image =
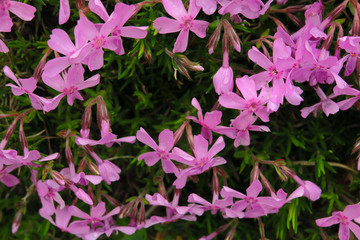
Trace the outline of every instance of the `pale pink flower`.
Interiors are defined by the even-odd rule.
[[[165,17],[160,17],[155,20],[153,24],[155,29],[157,29],[160,34],[174,33],[180,31],[180,33],[175,43],[174,47],[173,52],[183,52],[186,50],[188,42],[189,32],[190,31],[194,32],[198,37],[203,38],[206,36],[206,30],[209,24],[208,22],[200,20],[196,20],[194,19],[198,14],[201,8],[196,5],[195,0],[190,0],[189,8],[187,12],[181,0],[163,0],[163,5],[168,14],[172,16],[176,20]]]
[[[316,224],[321,227],[327,227],[331,226],[335,224],[340,224],[339,229],[338,235],[340,240],[349,240],[350,238],[350,230],[353,232],[357,239],[360,239],[360,227],[352,221],[351,221],[360,216],[360,205],[358,204],[353,204],[355,205],[350,205],[346,206],[343,212],[339,211],[333,212],[331,217],[322,218],[316,220]]]

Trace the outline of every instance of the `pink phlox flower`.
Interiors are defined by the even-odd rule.
[[[4,168],[4,166],[1,162],[0,164],[0,181],[8,187],[11,187],[17,185],[20,181],[18,178],[10,174],[9,173],[15,169],[17,168],[13,166],[8,166]]]
[[[36,12],[36,8],[30,5],[20,2],[8,0],[2,0],[0,3],[0,19],[2,20],[0,26],[1,32],[3,32],[3,27],[5,26],[6,27],[9,33],[12,25],[12,21],[9,14],[9,11],[16,15],[17,16],[21,19],[25,21],[30,21],[35,17],[34,13]]]
[[[224,215],[225,213],[225,208],[233,204],[233,199],[231,198],[219,199],[213,198],[213,202],[211,203],[205,200],[205,199],[194,193],[191,193],[188,198],[188,202],[199,204],[201,205],[200,208],[201,208],[205,211],[211,210],[212,215],[213,214],[215,214],[220,210]]]
[[[170,152],[174,145],[174,137],[173,132],[167,129],[163,130],[159,135],[159,145],[157,145],[147,132],[141,127],[137,132],[136,136],[137,140],[151,147],[154,151],[149,152],[142,154],[138,157],[138,161],[144,159],[145,163],[149,166],[153,166],[155,164],[161,159],[162,167],[165,173],[173,173],[177,176],[179,173],[179,171],[175,164],[171,160],[171,159],[175,160],[179,158],[175,154]]]
[[[120,208],[119,206],[115,208],[106,214],[105,215],[106,211],[105,203],[103,202],[99,202],[96,206],[92,206],[90,211],[90,215],[84,212],[75,206],[71,206],[70,209],[71,213],[76,217],[83,219],[84,220],[78,220],[73,222],[75,225],[75,223],[79,226],[86,226],[90,223],[91,229],[95,230],[98,227],[103,227],[104,225],[103,220],[107,219],[119,213],[120,212]]]
[[[343,109],[343,111],[348,109],[356,103],[360,98],[360,91],[356,89],[349,87],[351,86],[340,89],[339,87],[335,86],[333,90],[334,94],[337,96],[342,95],[353,96],[353,97],[343,100],[337,103],[337,104],[342,111]]]
[[[46,74],[46,76],[52,77],[57,75],[73,64],[85,63],[84,59],[89,53],[91,49],[91,45],[86,43],[88,42],[83,33],[83,30],[79,26],[79,20],[77,25],[74,30],[75,44],[72,41],[69,36],[64,30],[60,29],[54,29],[50,36],[50,40],[48,40],[48,44],[51,49],[66,56],[61,57],[57,57],[48,61],[44,67],[43,78]]]
[[[48,181],[43,182],[39,179],[36,184],[36,188],[42,204],[42,211],[47,215],[53,215],[55,212],[55,208],[54,201],[55,201],[59,204],[60,208],[61,208],[65,207],[65,203],[63,199],[61,197],[59,193],[60,189],[62,188],[54,188],[50,185],[48,185]]]
[[[265,14],[270,5],[273,1],[274,0],[270,0],[265,4],[260,0],[245,1],[241,0],[231,0],[233,1],[228,1],[222,4],[221,3],[222,7],[218,10],[220,14],[225,15],[226,13],[230,13],[232,17],[233,16],[239,14],[241,14],[247,18],[251,19],[255,19],[260,17],[258,16]]]
[[[195,0],[190,0],[188,12],[186,11],[184,6],[181,0],[163,0],[162,2],[165,9],[168,14],[172,16],[176,20],[165,17],[160,17],[154,20],[153,27],[157,29],[160,34],[172,33],[180,31],[180,33],[174,45],[173,52],[183,52],[186,50],[188,43],[189,31],[194,32],[198,37],[203,38],[206,36],[206,30],[209,24],[208,22],[200,20],[195,20],[195,18],[198,14],[201,8],[197,6]]]
[[[83,34],[84,39],[89,42],[85,45],[90,46],[82,49],[80,55],[85,54],[87,55],[83,62],[89,67],[90,71],[101,69],[104,63],[103,58],[104,53],[103,48],[105,48],[114,51],[119,47],[118,37],[114,36],[109,36],[111,32],[112,32],[116,25],[116,21],[111,21],[112,18],[109,18],[109,20],[103,24],[99,25],[96,25],[92,22],[88,20],[85,16],[81,16],[78,22],[79,31]]]
[[[63,176],[69,179],[75,183],[85,186],[87,186],[89,183],[90,182],[95,185],[99,184],[103,179],[101,176],[93,175],[88,175],[83,172],[77,173],[74,171],[75,169],[70,167],[68,168],[63,168],[60,172]]]
[[[241,145],[246,146],[250,145],[250,136],[249,131],[261,131],[270,132],[270,130],[267,126],[259,125],[261,126],[255,125],[252,124],[257,120],[257,117],[253,116],[253,115],[246,112],[242,112],[238,117],[233,120],[232,119],[231,125],[235,131],[233,136],[229,136],[230,138],[235,139],[234,144],[235,148]]]
[[[49,221],[55,226],[57,227],[64,232],[68,232],[76,235],[88,233],[90,231],[90,227],[89,226],[81,225],[80,226],[76,223],[73,222],[69,224],[70,221],[73,215],[71,209],[72,208],[68,206],[62,207],[58,206],[55,211],[55,222],[52,217],[52,216],[47,214],[43,209],[40,209],[39,212],[41,216]]]
[[[338,235],[340,240],[349,240],[350,238],[350,230],[353,232],[357,239],[360,239],[360,227],[352,221],[351,221],[360,216],[360,205],[358,204],[353,204],[355,205],[350,205],[346,206],[343,212],[339,211],[333,212],[331,217],[327,217],[319,219],[316,220],[316,224],[320,227],[327,227],[331,226],[335,224],[340,224],[339,229]]]
[[[60,0],[59,17],[59,24],[61,25],[67,22],[70,16],[70,9],[69,0]]]
[[[121,37],[125,37],[138,39],[142,39],[146,37],[148,26],[141,27],[129,26],[123,26],[131,17],[134,13],[136,8],[135,5],[128,5],[120,2],[115,5],[115,9],[113,13],[109,16],[106,10],[101,1],[97,0],[89,0],[89,6],[90,10],[95,13],[106,22],[110,19],[115,25],[112,31],[111,30],[111,35],[117,37],[117,42],[118,48],[113,51],[119,55],[121,55],[125,53],[123,46]]]
[[[315,104],[312,106],[301,109],[301,117],[306,118],[312,111],[315,117],[316,117],[318,111],[323,110],[323,111],[327,117],[331,114],[334,114],[339,111],[339,107],[338,104],[331,100],[333,98],[337,96],[335,94],[331,94],[328,96],[326,96],[319,86],[316,86],[315,89],[320,99],[320,102]]]
[[[51,104],[45,104],[45,110],[49,111],[56,108],[63,96],[67,96],[67,101],[70,106],[72,106],[75,99],[84,100],[79,91],[87,88],[93,87],[99,84],[100,80],[100,76],[99,73],[84,81],[84,73],[85,71],[81,64],[73,64],[67,72],[63,72],[61,75],[57,75],[50,77],[44,74],[42,78],[45,84],[61,93],[60,95],[56,96]]]
[[[231,208],[225,210],[226,216],[233,218],[235,217],[240,218],[254,218],[277,212],[279,208],[280,208],[284,205],[285,201],[283,197],[283,191],[278,192],[278,197],[260,197],[258,196],[262,190],[262,186],[260,180],[256,180],[246,189],[246,195],[243,194],[228,187],[224,186],[220,193],[223,198],[238,198],[242,199],[234,203]]]
[[[298,176],[295,175],[291,177],[299,184],[299,187],[288,197],[287,201],[291,201],[292,199],[304,196],[311,200],[311,201],[315,201],[319,199],[321,195],[322,190],[315,184],[310,181],[305,181],[301,180]]]
[[[17,155],[16,158],[10,159],[10,158],[6,161],[4,161],[4,164],[8,165],[12,165],[17,168],[22,166],[35,167],[40,167],[41,165],[32,162],[35,161],[48,161],[56,159],[60,157],[60,155],[59,153],[55,153],[42,158],[41,157],[40,152],[39,152],[36,150],[32,150],[30,151],[25,151],[24,156]]]
[[[38,110],[42,110],[43,108],[44,102],[49,102],[46,99],[39,96],[34,93],[33,93],[37,86],[37,80],[32,77],[25,79],[18,79],[8,66],[4,66],[3,70],[6,76],[13,80],[16,84],[17,85],[11,84],[7,84],[5,85],[11,87],[12,92],[15,96],[19,96],[24,94],[28,95],[30,100],[33,107]]]
[[[111,184],[111,182],[118,181],[120,178],[119,174],[121,173],[121,169],[118,166],[111,162],[107,160],[105,160],[101,163],[98,163],[100,174],[103,179],[107,184]]]
[[[250,78],[247,75],[243,77],[236,79],[236,84],[241,93],[243,98],[236,94],[232,92],[224,94],[219,97],[219,103],[223,106],[227,108],[243,110],[249,113],[253,113],[259,117],[262,121],[267,122],[269,121],[269,116],[270,112],[267,109],[265,105],[268,101],[269,97],[266,90],[263,88],[258,97],[256,87],[254,80]]]
[[[177,179],[173,184],[179,189],[184,187],[188,176],[201,174],[212,167],[221,165],[226,163],[225,159],[221,157],[213,157],[218,153],[225,147],[225,143],[223,137],[219,137],[210,149],[208,151],[209,144],[207,140],[201,135],[195,135],[194,138],[194,157],[185,152],[179,148],[175,147],[172,152],[178,155],[179,157],[176,161],[180,162],[189,166],[189,168],[180,171],[180,173]]]
[[[189,221],[196,221],[196,215],[203,215],[203,210],[194,205],[184,206],[178,206],[178,202],[176,196],[174,196],[174,201],[170,202],[166,199],[159,193],[156,193],[152,196],[147,194],[145,197],[148,202],[152,205],[158,206],[162,206],[166,207],[166,217],[153,216],[149,219],[146,220],[142,227],[148,228],[153,225],[160,223],[171,222],[176,220],[181,219]]]
[[[287,76],[287,72],[291,69],[294,64],[295,60],[291,57],[292,49],[288,46],[286,46],[282,38],[279,38],[274,41],[273,48],[273,57],[272,62],[262,53],[255,47],[249,50],[248,55],[251,60],[266,70],[266,71],[251,76],[251,78],[255,80],[256,88],[257,90],[264,87],[269,83],[272,82],[272,89],[269,101],[273,103],[276,107],[273,111],[277,110],[278,105],[283,103],[283,99],[285,94],[285,84],[284,80]]]
[[[202,136],[209,141],[210,145],[212,142],[213,137],[212,135],[212,131],[215,131],[220,128],[218,126],[221,122],[222,111],[217,111],[217,110],[210,112],[206,112],[204,117],[203,115],[201,107],[197,99],[193,98],[191,103],[198,111],[197,116],[198,114],[198,118],[191,116],[185,118],[190,119],[199,124],[202,126],[201,133]]]
[[[315,45],[311,46],[308,41],[305,44],[305,48],[302,57],[301,67],[297,70],[292,73],[292,77],[296,82],[300,82],[309,81],[310,85],[314,86],[317,84],[331,84],[335,81],[339,88],[343,88],[348,85],[338,74],[342,68],[345,58],[339,60],[334,56],[329,56],[329,52],[323,48],[320,50],[315,48]]]
[[[121,169],[118,166],[111,162],[107,160],[103,160],[93,151],[91,151],[90,154],[96,162],[97,162],[100,174],[100,175],[106,183],[110,185],[112,183],[110,182],[118,181],[120,178],[119,174],[121,173]]]
[[[163,206],[167,208],[167,213],[171,215],[172,214],[176,212],[176,213],[185,215],[188,211],[189,211],[190,207],[184,206],[178,206],[178,203],[175,201],[170,202],[166,199],[160,194],[158,193],[156,193],[153,195],[146,194],[145,198],[149,203],[150,205],[157,206]]]
[[[121,55],[125,53],[122,43],[122,41],[121,37],[131,38],[138,39],[142,39],[146,37],[147,35],[147,31],[148,27],[146,26],[139,27],[133,26],[124,26],[124,25],[130,18],[134,13],[136,8],[135,5],[128,5],[120,2],[115,5],[115,9],[113,13],[109,18],[113,18],[110,21],[115,23],[115,26],[111,33],[111,36],[113,36],[117,38],[117,44],[118,48],[113,51],[119,55]]]
[[[355,69],[358,59],[360,55],[360,37],[351,37],[347,36],[339,39],[339,47],[343,49],[348,53],[350,53],[346,56],[348,56],[347,63],[346,63],[344,75],[349,76]]]
[[[99,140],[95,140],[89,139],[88,132],[82,131],[80,131],[82,137],[78,137],[75,139],[76,143],[76,144],[84,146],[84,145],[88,145],[92,146],[97,145],[106,145],[107,147],[111,147],[114,143],[118,143],[120,145],[121,142],[132,143],[136,142],[136,137],[134,136],[130,136],[121,138],[117,138],[117,136],[111,132],[109,120],[102,120],[101,125],[100,134],[101,132],[101,137]]]
[[[208,15],[211,15],[216,11],[217,7],[217,0],[196,0],[196,5],[201,8],[202,8],[203,12]]]

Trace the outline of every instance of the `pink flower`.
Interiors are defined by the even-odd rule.
[[[221,126],[217,126],[221,123],[221,120],[222,112],[217,110],[210,112],[205,113],[205,114],[204,118],[203,115],[202,110],[200,105],[196,98],[193,98],[191,103],[198,111],[198,118],[196,118],[192,116],[187,117],[187,119],[190,119],[199,124],[202,126],[201,133],[202,136],[209,141],[210,145],[212,142],[213,137],[212,135],[212,131],[216,131],[222,128],[219,127]]]
[[[257,117],[253,116],[253,115],[246,112],[242,112],[237,118],[232,121],[231,126],[233,126],[234,131],[234,135],[232,136],[227,136],[233,139],[235,139],[234,144],[235,147],[238,147],[240,145],[246,146],[250,145],[250,136],[249,131],[264,131],[268,132],[271,130],[266,126],[260,126],[254,125],[252,124],[256,121]]]
[[[201,8],[196,5],[195,0],[190,0],[188,12],[186,12],[185,8],[181,0],[163,0],[163,5],[168,14],[172,16],[176,20],[165,17],[160,17],[155,20],[153,24],[154,28],[158,30],[160,34],[164,34],[176,32],[181,31],[175,43],[174,47],[173,52],[183,52],[186,50],[188,42],[189,32],[190,31],[194,32],[198,37],[203,38],[206,36],[206,30],[209,24],[208,22],[200,20],[196,20],[194,19],[198,14]]]
[[[333,212],[331,217],[322,218],[316,220],[316,224],[321,227],[327,227],[331,226],[335,224],[340,224],[339,229],[338,235],[340,240],[349,240],[350,238],[350,230],[353,232],[357,239],[360,239],[360,227],[352,221],[350,220],[352,220],[359,217],[360,215],[360,205],[358,204],[353,204],[355,205],[350,205],[346,206],[343,212],[339,211],[335,212]]]
[[[260,0],[250,0],[246,1],[242,0],[234,0],[230,1],[223,1],[223,5],[221,9],[219,11],[220,14],[224,15],[229,12],[232,16],[236,15],[240,13],[246,17],[247,18],[251,19],[255,19],[259,17],[261,15],[265,14],[270,5],[270,3],[274,0],[270,0],[265,4]]]
[[[48,102],[48,100],[37,95],[33,93],[37,86],[37,80],[32,77],[31,78],[23,79],[17,79],[13,72],[11,70],[8,66],[4,66],[3,70],[6,76],[13,80],[17,85],[17,86],[13,84],[7,84],[5,85],[11,87],[12,92],[15,96],[19,96],[24,94],[28,95],[30,100],[33,107],[38,110],[42,110],[43,108],[44,102]]]
[[[51,104],[45,104],[45,110],[49,111],[56,108],[60,100],[65,96],[67,96],[67,101],[70,106],[72,106],[75,99],[83,100],[83,98],[78,91],[95,86],[100,82],[100,77],[99,73],[84,81],[84,69],[81,64],[75,64],[70,67],[68,71],[63,73],[62,78],[59,74],[52,77],[45,75],[44,74],[42,78],[45,84],[58,91],[62,93],[55,97]]]
[[[107,147],[111,147],[114,143],[118,143],[120,145],[121,142],[134,143],[136,139],[136,137],[135,136],[131,136],[120,138],[117,139],[117,136],[111,132],[110,125],[109,121],[103,120],[102,119],[100,132],[101,134],[101,139],[97,140],[89,139],[88,133],[90,132],[86,131],[81,131],[81,137],[77,137],[76,140],[76,144],[81,145],[88,145],[92,146],[97,145],[106,145]]]
[[[167,129],[163,130],[159,135],[159,145],[157,145],[153,139],[148,134],[142,127],[141,129],[137,131],[136,138],[141,142],[151,147],[155,151],[149,152],[142,154],[138,157],[138,161],[144,159],[146,164],[149,166],[153,166],[155,164],[161,159],[162,166],[165,173],[173,173],[178,176],[179,171],[175,164],[170,159],[177,159],[176,154],[168,152],[173,148],[174,144],[174,139],[173,132]]]
[[[69,0],[60,0],[59,17],[59,24],[61,25],[67,22],[70,16],[70,11]]]
[[[217,153],[221,151],[225,146],[225,141],[224,143],[223,137],[219,137],[210,149],[208,151],[209,144],[207,140],[201,135],[195,135],[194,138],[194,150],[193,150],[195,157],[192,156],[180,149],[176,147],[174,148],[173,152],[179,156],[179,159],[175,159],[178,161],[191,167],[184,170],[181,170],[179,175],[177,179],[173,184],[179,189],[184,187],[188,176],[201,174],[212,167],[221,165],[226,163],[225,159],[221,157],[214,157]]]
[[[236,84],[244,98],[243,98],[236,94],[232,92],[224,94],[219,97],[219,103],[223,106],[227,108],[237,109],[241,110],[245,110],[246,112],[253,113],[260,117],[262,121],[267,122],[269,121],[269,116],[270,112],[267,110],[265,105],[268,101],[269,97],[265,88],[264,87],[258,97],[257,93],[256,88],[254,80],[249,78],[248,76],[244,76],[244,77],[236,79]]]

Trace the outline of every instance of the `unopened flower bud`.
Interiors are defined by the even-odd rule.
[[[97,103],[97,122],[99,129],[101,129],[102,121],[106,121],[109,122],[109,117],[106,105],[102,97],[100,96],[98,96]]]
[[[175,131],[174,136],[174,145],[176,145],[179,141],[182,136],[185,129],[185,127],[188,123],[188,122],[186,119],[183,124]]]
[[[256,162],[255,163],[251,174],[250,183],[251,185],[254,181],[258,180],[259,176],[259,164],[260,163]]]
[[[137,216],[137,223],[140,224],[145,222],[145,206],[142,200],[140,203],[140,209]]]
[[[194,143],[194,136],[193,136],[191,128],[189,124],[187,124],[186,127],[187,138],[190,148],[191,146],[191,148],[193,152],[195,148]]]
[[[225,34],[232,45],[237,52],[240,52],[241,50],[240,39],[236,32],[235,31],[230,23],[226,20],[224,20],[224,26]]]
[[[23,213],[23,207],[21,207],[17,212],[14,218],[12,225],[12,232],[13,234],[17,232],[20,225]]]
[[[219,180],[217,174],[217,169],[215,166],[213,169],[212,187],[212,191],[214,195],[218,195],[220,191],[220,187]]]
[[[290,13],[286,14],[288,15],[289,19],[299,27],[302,28],[304,26],[304,22],[299,19],[296,15]]]
[[[65,179],[63,175],[56,171],[52,170],[50,170],[50,174],[53,179],[60,185],[64,186],[66,182],[65,183]]]
[[[20,122],[19,133],[20,142],[23,150],[24,150],[24,154],[26,154],[27,153],[29,149],[27,140],[25,134],[23,127],[23,117]]]
[[[87,164],[87,162],[86,158],[82,158],[79,163],[77,169],[77,173],[83,172]]]
[[[82,120],[82,127],[81,131],[83,131],[84,136],[82,135],[84,137],[88,137],[87,131],[88,133],[89,131],[92,117],[91,119],[92,112],[91,107],[92,104],[89,104],[86,108],[83,115]]]
[[[229,232],[228,233],[226,237],[225,236],[225,240],[231,240],[235,237],[234,236],[237,225],[236,221],[233,226]]]
[[[18,118],[15,118],[11,125],[8,128],[5,133],[1,142],[0,143],[0,150],[3,150],[5,147],[8,141],[12,135],[14,131],[16,124],[18,120]]]
[[[83,0],[76,0],[76,6],[78,10],[80,10],[84,9],[85,5],[85,1]]]
[[[49,49],[44,55],[41,59],[36,68],[34,72],[34,75],[33,76],[35,80],[39,81],[41,78],[41,76],[43,72],[44,67],[46,63],[46,59],[49,54],[51,53],[52,49]]]
[[[222,22],[221,21],[212,35],[211,35],[207,44],[209,53],[211,55],[214,51],[217,46],[218,43],[220,39],[221,33]]]
[[[264,187],[268,193],[268,194],[272,196],[274,193],[275,195],[275,191],[270,183],[262,173],[260,170],[259,172],[262,183]]]
[[[114,198],[110,196],[107,194],[102,194],[102,196],[104,196],[109,202],[111,204],[116,207],[119,206],[121,206],[120,202],[119,202]]]
[[[66,159],[68,163],[68,164],[73,163],[73,157],[70,146],[69,145],[69,137],[67,137],[66,140],[65,153]]]
[[[149,50],[150,51],[146,50],[144,52],[144,57],[147,63],[151,65],[152,63],[153,58],[152,54],[153,53]]]
[[[88,161],[88,167],[91,172],[96,175],[100,175],[100,172],[98,167],[95,163]]]
[[[323,22],[322,22],[320,27],[323,28],[327,28],[334,20],[346,7],[348,3],[348,0],[345,0],[344,2],[340,4],[331,11]]]

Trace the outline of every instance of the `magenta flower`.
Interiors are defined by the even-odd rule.
[[[54,201],[55,201],[59,204],[60,208],[61,208],[65,207],[65,203],[58,192],[61,188],[57,188],[57,189],[53,188],[49,183],[48,185],[48,181],[42,182],[40,179],[36,184],[36,188],[42,204],[42,210],[45,214],[50,216],[51,215],[55,213],[55,208]]]
[[[223,106],[227,108],[237,109],[244,110],[249,113],[253,113],[257,115],[262,121],[267,122],[269,121],[269,116],[270,112],[267,110],[265,105],[269,99],[269,95],[264,87],[258,97],[257,93],[256,88],[254,80],[249,78],[248,76],[244,76],[244,77],[236,79],[236,84],[244,98],[243,98],[236,94],[232,92],[224,94],[219,97],[219,103]]]
[[[8,187],[11,187],[17,185],[20,181],[18,178],[10,174],[9,173],[18,167],[10,166],[7,167],[5,169],[4,166],[1,162],[0,164],[0,181]]]
[[[110,124],[109,121],[102,120],[101,125],[100,134],[101,132],[101,139],[97,140],[89,139],[89,131],[81,131],[81,137],[77,137],[75,140],[76,144],[84,146],[84,145],[88,145],[92,146],[97,145],[107,145],[105,146],[110,147],[115,143],[116,143],[120,144],[121,142],[134,143],[136,139],[136,137],[135,136],[131,136],[120,138],[117,139],[117,136],[111,132],[110,128]]]
[[[206,15],[211,15],[216,11],[217,7],[217,0],[196,0],[196,5],[203,9],[204,13],[208,14]]]
[[[193,98],[191,103],[198,111],[198,118],[196,118],[192,116],[187,117],[187,119],[190,119],[199,124],[202,126],[201,133],[202,136],[209,141],[210,145],[212,142],[213,137],[212,135],[212,131],[216,132],[217,130],[222,129],[218,126],[221,122],[222,111],[217,111],[217,110],[210,112],[205,113],[205,114],[204,118],[203,115],[202,110],[200,105],[196,98]]]
[[[292,200],[292,199],[304,196],[313,201],[315,201],[319,199],[322,191],[320,187],[310,181],[304,181],[297,176],[293,174],[292,178],[299,184],[299,187],[291,194],[287,200],[288,201]]]
[[[80,51],[88,56],[84,59],[84,63],[87,64],[90,70],[91,71],[100,69],[103,65],[103,57],[104,53],[103,48],[105,48],[114,51],[118,48],[118,44],[117,37],[113,36],[108,36],[112,31],[116,25],[116,22],[108,20],[106,23],[99,25],[101,26],[96,26],[93,22],[89,21],[85,16],[81,16],[78,22],[79,31],[80,31],[86,41],[91,41],[85,45],[89,46],[91,47],[84,48]]]
[[[106,209],[105,204],[104,202],[100,202],[95,206],[91,206],[91,208],[90,215],[84,212],[75,206],[70,206],[70,210],[74,216],[85,220],[81,220],[75,221],[72,223],[75,224],[75,222],[78,227],[84,227],[89,225],[87,224],[91,224],[91,228],[94,229],[100,226],[104,226],[104,224],[102,221],[107,219],[114,215],[118,214],[120,212],[120,208],[119,206],[115,208],[111,211],[106,214],[105,215]]]
[[[33,93],[37,86],[37,80],[32,77],[31,78],[23,79],[17,79],[13,72],[11,70],[8,66],[4,66],[3,70],[6,76],[13,80],[17,85],[17,86],[13,84],[7,84],[5,85],[11,87],[12,92],[15,96],[19,96],[24,94],[28,95],[30,100],[33,107],[38,110],[42,110],[43,108],[44,102],[49,102],[48,100],[37,95]]]
[[[73,215],[72,214],[69,206],[66,206],[62,208],[58,206],[55,211],[55,222],[52,217],[46,213],[43,209],[40,209],[39,212],[41,216],[49,221],[54,225],[64,232],[68,232],[74,234],[84,234],[89,232],[90,230],[89,226],[79,226],[75,223],[69,223]]]
[[[342,89],[341,89],[336,86],[335,86],[333,90],[336,96],[341,95],[355,96],[341,101],[337,103],[337,104],[342,111],[343,109],[343,111],[348,109],[356,103],[360,98],[360,91],[356,89],[350,87],[346,87]]]
[[[360,239],[360,227],[352,221],[351,221],[360,216],[360,205],[358,204],[353,204],[355,205],[350,205],[346,206],[343,212],[339,211],[333,212],[331,217],[322,218],[316,220],[316,224],[320,227],[327,227],[331,226],[335,224],[340,224],[339,229],[338,235],[340,240],[349,240],[350,238],[350,230],[354,233],[357,239]]]
[[[25,21],[30,21],[35,17],[34,13],[36,12],[36,8],[27,4],[20,2],[8,0],[2,0],[0,3],[0,13],[1,19],[2,21],[0,25],[0,29],[3,30],[4,26],[6,26],[8,30],[10,26],[10,29],[12,25],[12,21],[9,15],[9,11],[11,12],[20,18]]]
[[[52,77],[45,75],[44,74],[42,78],[45,84],[58,91],[62,93],[54,98],[52,104],[45,104],[45,110],[49,111],[56,108],[60,100],[65,96],[67,96],[67,101],[70,106],[72,106],[75,99],[83,100],[83,98],[78,91],[95,86],[100,83],[100,77],[99,73],[84,81],[84,69],[81,64],[75,64],[70,67],[68,71],[63,73],[61,78],[60,74]]]
[[[70,66],[71,64],[82,63],[89,52],[91,47],[87,42],[78,26],[76,26],[74,30],[75,44],[72,41],[69,36],[64,30],[60,29],[54,29],[51,34],[48,43],[49,47],[55,51],[66,56],[61,57],[57,57],[48,61],[44,68],[43,78],[46,74],[46,76],[52,77],[59,74],[64,70]]]
[[[155,20],[153,24],[154,28],[158,30],[160,34],[174,33],[180,31],[180,33],[174,45],[173,52],[183,52],[186,50],[188,42],[189,32],[190,31],[194,32],[198,37],[203,38],[206,36],[206,30],[209,24],[208,22],[200,20],[196,20],[194,19],[198,14],[201,8],[196,5],[195,0],[190,0],[188,12],[186,12],[185,8],[181,0],[163,0],[163,5],[168,14],[172,16],[176,20],[165,17],[160,17]]]
[[[318,111],[323,110],[323,111],[327,117],[331,114],[334,114],[339,111],[339,107],[334,101],[330,100],[336,96],[333,94],[326,96],[324,92],[321,90],[320,86],[315,86],[315,90],[319,97],[320,98],[320,102],[315,104],[312,106],[301,109],[301,117],[306,118],[312,111],[314,115],[316,118],[317,112]]]
[[[360,37],[350,37],[346,36],[348,37],[343,37],[339,39],[339,47],[343,49],[347,52],[349,53],[347,63],[346,63],[344,75],[349,76],[355,69],[358,60],[360,55]]]
[[[60,0],[59,17],[59,24],[61,25],[67,22],[70,16],[70,11],[69,0]]]
[[[236,15],[240,13],[246,17],[247,18],[251,19],[255,19],[259,17],[261,15],[265,14],[270,5],[273,0],[269,0],[265,5],[261,0],[251,0],[247,1],[241,0],[235,0],[231,1],[222,1],[223,5],[221,9],[219,11],[220,14],[224,15],[229,12],[232,16]]]
[[[125,26],[124,25],[133,15],[136,9],[136,5],[128,5],[121,2],[117,3],[113,12],[110,17],[101,1],[97,0],[89,0],[89,6],[90,10],[95,13],[106,22],[109,20],[110,22],[114,23],[114,27],[112,31],[111,30],[111,35],[117,37],[117,49],[113,51],[119,55],[121,55],[125,53],[123,46],[121,37],[125,37],[138,39],[142,39],[146,37],[148,28],[146,25],[145,27]]]
[[[266,215],[269,213],[274,213],[286,203],[285,199],[281,197],[260,197],[258,196],[262,190],[262,186],[260,180],[256,180],[246,189],[246,195],[243,194],[228,187],[224,186],[220,193],[223,198],[238,198],[243,199],[234,203],[230,209],[225,209],[226,216],[234,218],[234,217],[243,218],[254,218]],[[281,190],[279,190],[278,195],[282,196],[285,193]],[[245,212],[242,211],[245,210]]]
[[[256,121],[257,117],[253,116],[253,115],[246,112],[242,112],[236,119],[232,120],[231,126],[232,126],[234,131],[234,135],[232,136],[226,135],[229,137],[233,139],[235,139],[234,144],[235,147],[238,147],[240,145],[246,146],[250,145],[250,136],[249,131],[263,131],[270,132],[270,130],[267,126],[259,125],[261,126],[254,125],[252,124]]]
[[[189,166],[189,168],[180,171],[180,173],[177,179],[173,184],[178,189],[185,187],[186,181],[188,176],[200,174],[213,167],[227,163],[225,159],[221,157],[214,157],[217,153],[221,151],[225,146],[225,141],[224,143],[223,137],[219,137],[210,149],[208,151],[209,144],[207,140],[201,135],[195,135],[194,138],[194,150],[193,150],[195,157],[192,156],[180,149],[176,147],[174,148],[173,153],[178,154],[179,158],[175,160],[178,161]]]
[[[173,173],[178,176],[179,171],[175,164],[170,160],[179,158],[173,153],[168,152],[173,148],[174,144],[174,139],[173,132],[167,129],[163,130],[159,135],[159,145],[157,145],[153,139],[148,134],[142,127],[139,131],[138,129],[136,136],[137,140],[151,147],[155,151],[149,152],[142,154],[138,157],[138,161],[144,159],[145,163],[149,166],[153,166],[155,164],[161,159],[162,167],[165,173]]]

